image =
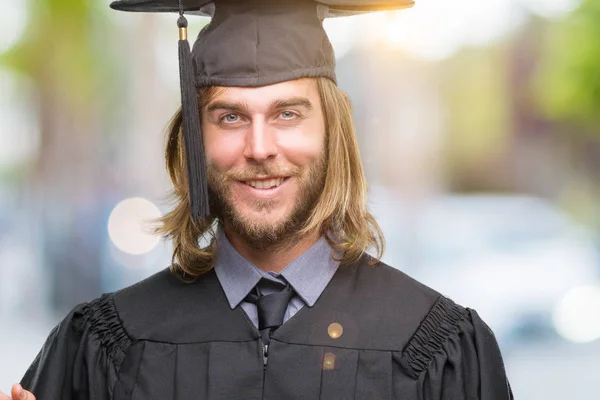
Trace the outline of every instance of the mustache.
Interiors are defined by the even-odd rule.
[[[259,177],[271,176],[278,177],[288,177],[300,175],[301,168],[296,166],[286,166],[271,164],[261,164],[227,171],[224,175],[225,179],[232,180],[245,181],[258,178]]]

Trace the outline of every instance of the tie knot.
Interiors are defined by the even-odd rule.
[[[293,291],[290,285],[286,285],[264,279],[260,280],[256,287],[258,293],[250,293],[246,300],[257,305],[257,311],[259,323],[259,331],[268,328],[273,330],[278,328],[282,324],[287,306],[293,295]]]
[[[268,295],[282,291],[290,286],[281,278],[276,278],[279,280],[272,280],[265,278],[261,278],[255,287],[256,291],[255,292],[259,297]]]

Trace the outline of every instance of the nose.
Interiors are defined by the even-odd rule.
[[[277,136],[275,131],[262,121],[253,121],[246,138],[246,145],[244,151],[244,156],[249,159],[259,162],[263,162],[271,158],[274,158],[278,153]]]

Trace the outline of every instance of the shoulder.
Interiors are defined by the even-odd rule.
[[[86,348],[86,352],[96,352],[101,351],[107,355],[109,360],[116,366],[121,364],[132,342],[121,322],[115,307],[112,294],[105,294],[89,302],[78,305],[52,330],[43,349],[51,347],[56,351],[65,351],[68,347],[73,346]],[[38,357],[42,356],[43,350]]]
[[[404,272],[375,259],[368,255],[364,255],[358,262],[349,265],[340,269],[346,268],[354,277],[356,283],[366,288],[375,289],[375,292],[381,293],[382,290],[387,290],[386,295],[394,294],[421,300],[430,307],[441,294],[413,278]]]
[[[456,329],[461,320],[467,317],[467,310],[403,272],[381,262],[375,262],[370,256],[366,255],[354,263],[342,264],[322,297],[319,312],[327,319],[336,318],[345,320],[349,327],[355,326],[360,333],[338,339],[335,343],[342,342],[347,346],[401,352],[418,343],[422,344],[435,337],[441,340],[450,332]]]
[[[162,295],[168,293],[169,287],[178,284],[169,278],[169,271],[163,271],[140,283],[115,293],[105,294],[89,302],[78,305],[52,330],[40,352],[23,377],[22,384],[39,397],[56,399],[63,398],[75,387],[84,392],[88,389],[98,391],[98,398],[108,398],[108,393],[104,392],[112,387],[117,376],[125,365],[140,337],[139,332],[129,328],[139,326],[141,321],[147,319],[147,312],[144,306],[154,307],[161,302]],[[138,318],[133,311],[137,309]]]
[[[119,314],[127,314],[129,307],[137,310],[143,312],[148,306],[152,306],[167,294],[177,290],[181,287],[185,287],[186,283],[174,276],[168,267],[130,286],[124,288],[112,294],[116,306],[119,310]]]
[[[137,327],[152,323],[173,308],[172,301],[172,293],[181,293],[182,289],[189,285],[173,276],[167,268],[135,284],[112,293],[107,293],[89,302],[81,304],[74,308],[61,325],[68,323],[76,331],[87,332],[102,345],[112,348],[118,343],[124,340],[133,341],[140,339]]]
[[[171,344],[201,342],[223,337],[225,331],[231,340],[241,340],[249,333],[243,329],[247,324],[242,314],[236,312],[230,308],[214,271],[209,272],[192,282],[186,282],[173,275],[167,268],[133,285],[113,293],[106,294],[95,300],[77,307],[73,312],[82,331],[87,330],[102,343],[110,344],[117,339],[120,348],[137,341],[151,341]]]
[[[411,321],[410,327],[416,329],[431,312],[438,308],[440,303],[446,304],[449,300],[435,290],[418,281],[407,274],[380,261],[375,260],[366,254],[358,262],[340,267],[339,272],[351,284],[354,301],[362,303],[366,302],[373,305],[378,304],[387,308],[402,320],[402,324],[406,326],[407,321]]]
[[[207,322],[220,316],[228,316],[232,312],[213,269],[192,282],[187,282],[175,276],[168,268],[136,284],[114,293],[113,300],[116,311],[126,332],[135,340],[149,340],[168,343],[178,343],[202,341],[208,337],[212,337],[214,332],[207,332]]]
[[[371,267],[363,264],[357,270],[357,278],[364,284],[379,290],[381,304],[396,305],[397,323],[406,327],[409,334],[401,349],[399,361],[407,372],[415,378],[432,367],[432,365],[459,362],[459,353],[464,355],[470,352],[474,360],[484,355],[499,371],[503,371],[503,365],[497,341],[492,331],[475,310],[464,307],[404,273],[381,262],[377,263]]]
[[[120,290],[112,294],[113,302],[122,324],[130,335],[136,339],[144,339],[150,326],[157,326],[163,321],[169,321],[168,316],[177,315],[185,304],[190,301],[189,296],[198,291],[198,286],[202,286],[202,279],[191,283],[185,282],[174,275],[169,268],[166,268],[133,285]]]
[[[429,311],[423,318],[420,324],[413,334],[411,338],[404,348],[401,355],[401,362],[405,369],[415,377],[427,369],[435,357],[444,354],[448,343],[454,340],[465,333],[470,333],[472,326],[470,320],[470,314],[469,310],[455,303],[451,300],[441,295]]]

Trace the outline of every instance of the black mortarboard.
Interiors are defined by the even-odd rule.
[[[110,5],[115,10],[142,12],[176,12],[180,14],[178,25],[180,29],[179,54],[182,101],[182,122],[186,155],[191,210],[194,221],[209,215],[205,162],[196,88],[207,86],[251,87],[262,86],[305,77],[326,77],[335,81],[335,59],[333,49],[321,24],[325,17],[345,16],[377,11],[394,10],[411,7],[413,0],[182,0],[117,0]],[[191,52],[187,39],[187,22],[183,13],[204,15],[212,17],[211,21],[199,34]]]

